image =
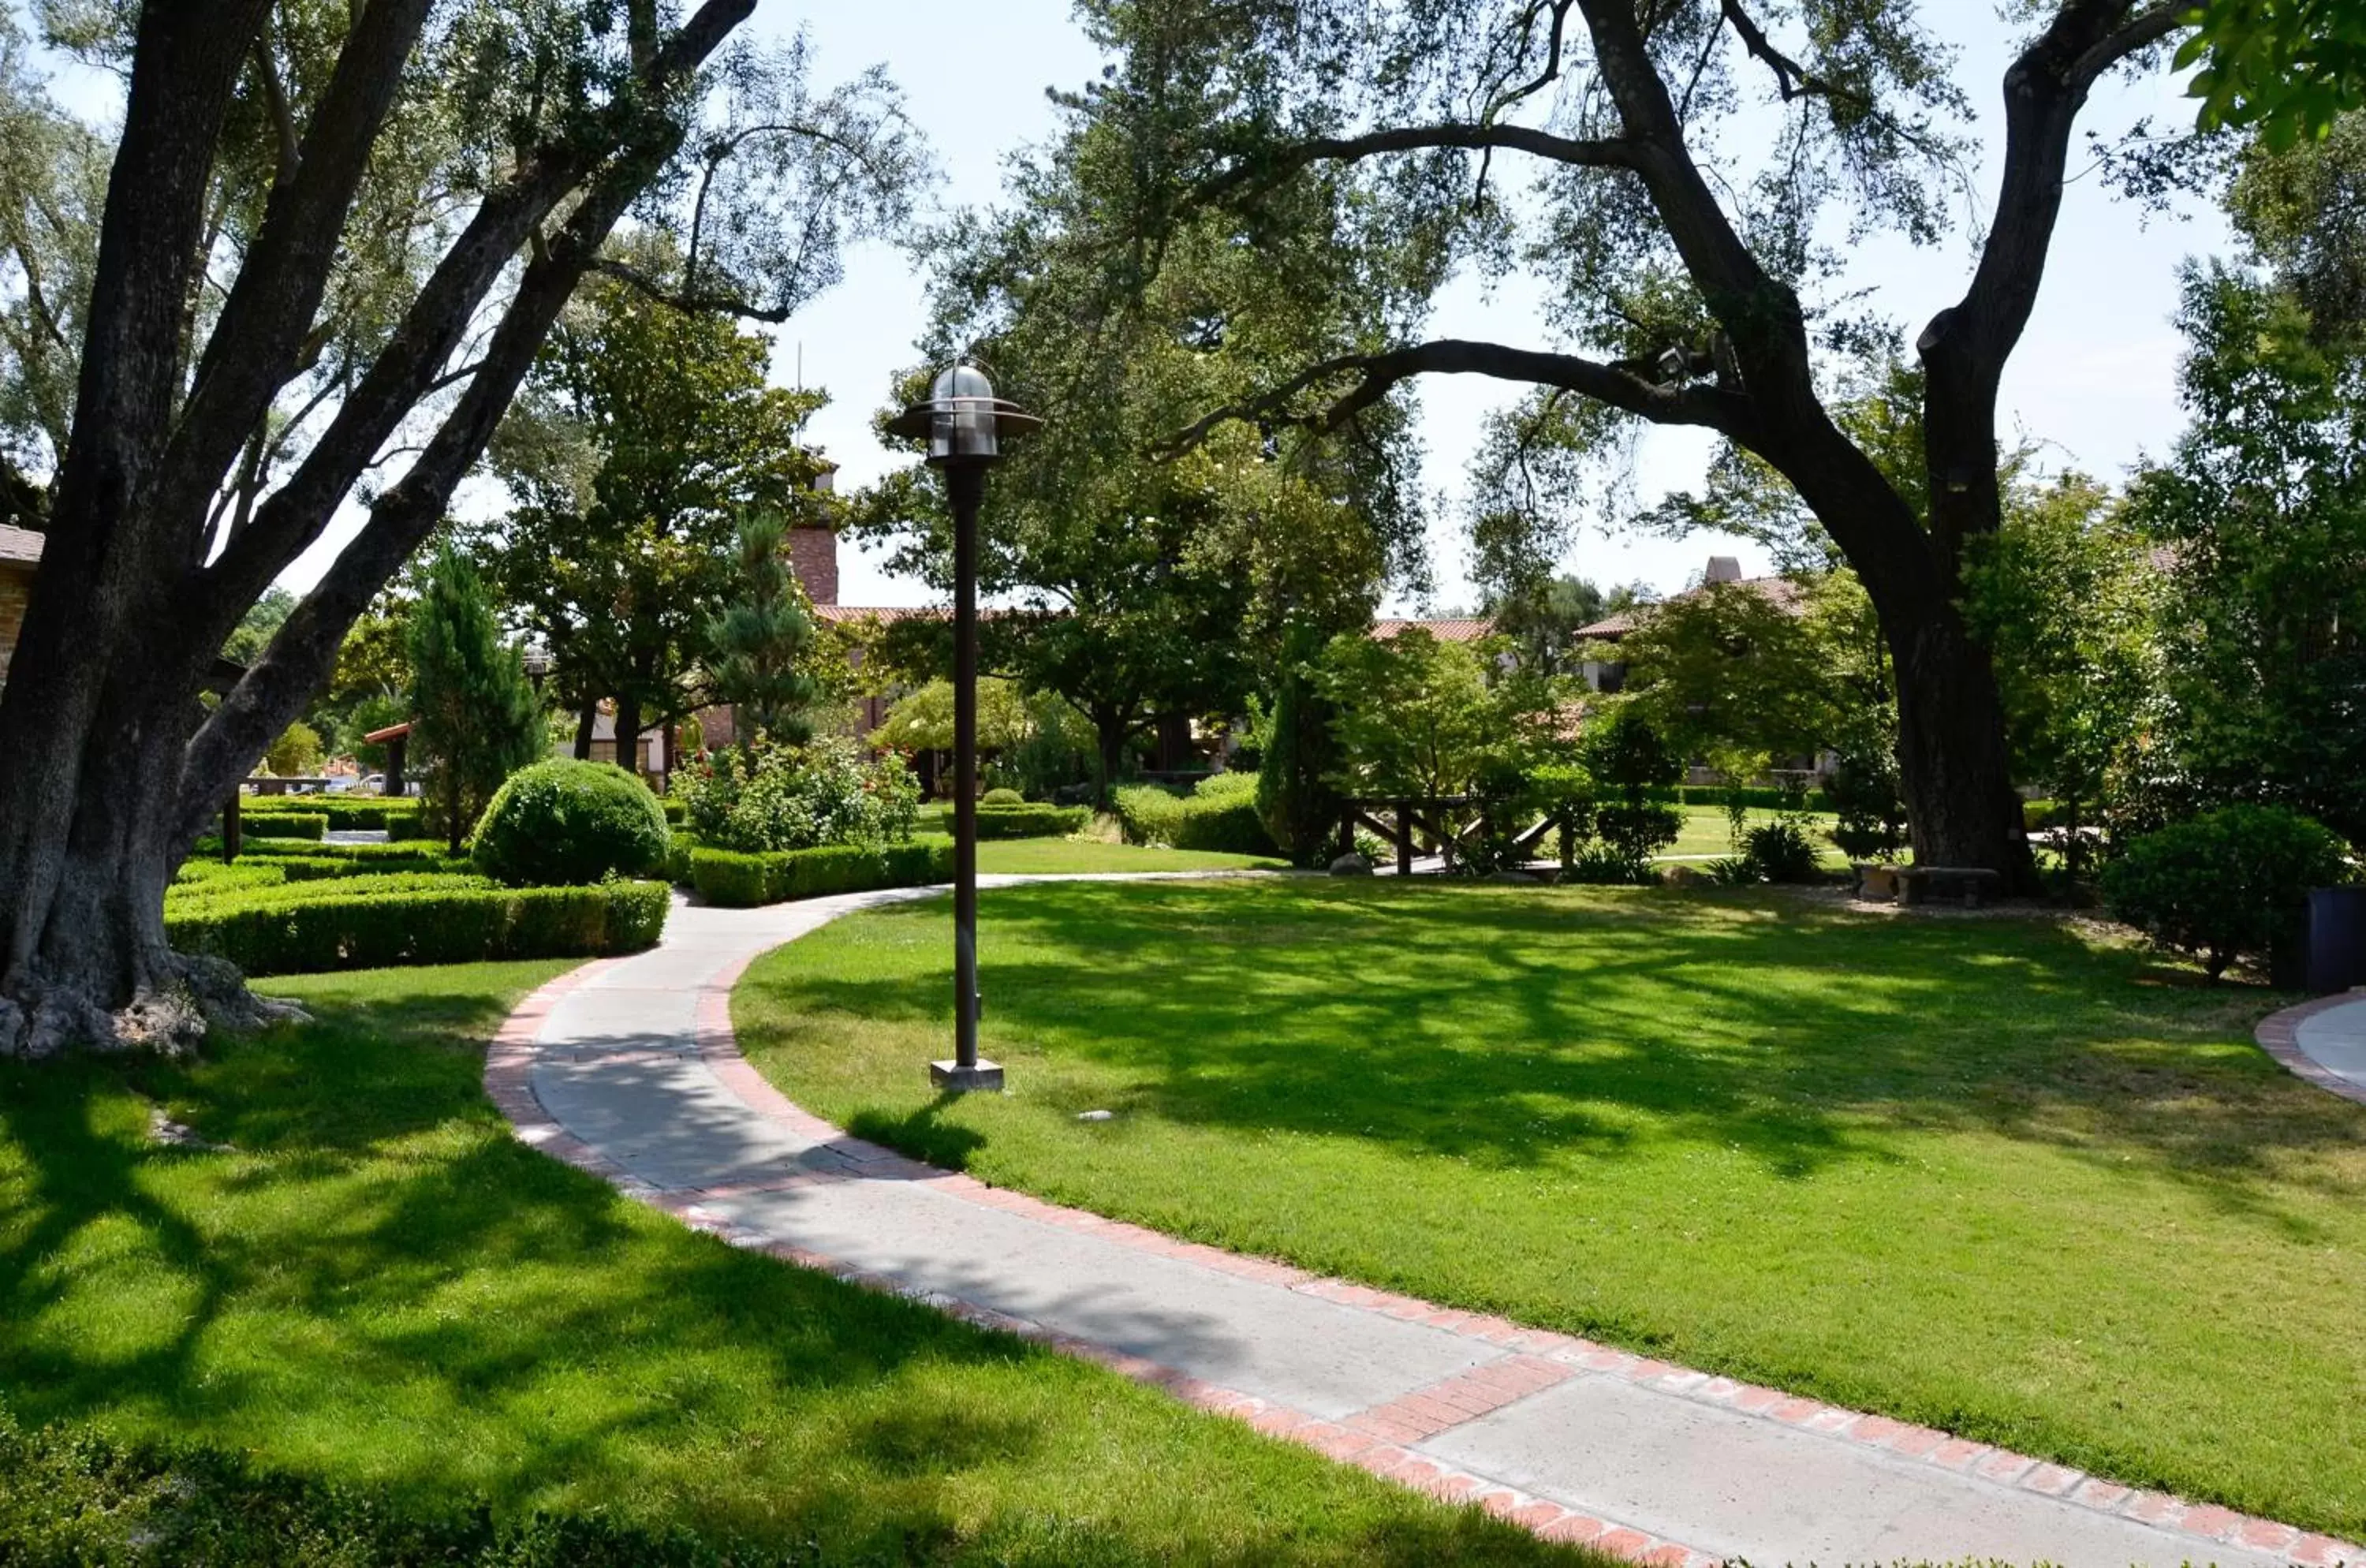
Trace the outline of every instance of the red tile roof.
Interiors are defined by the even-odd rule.
[[[1796,614],[1804,613],[1803,586],[1793,579],[1778,576],[1732,581],[1729,585],[1757,592],[1780,608]],[[1573,637],[1613,640],[1632,631],[1653,606],[1643,605],[1613,615],[1577,630]],[[1706,591],[1705,587],[1692,589],[1673,596],[1669,603],[1690,599]]]
[[[1439,641],[1459,643],[1477,641],[1495,634],[1495,624],[1492,619],[1481,617],[1437,619],[1376,619],[1369,634],[1376,639],[1388,640],[1411,628],[1425,629]]]

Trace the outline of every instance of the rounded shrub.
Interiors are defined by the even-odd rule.
[[[656,874],[665,863],[669,834],[661,804],[639,780],[614,764],[556,759],[529,765],[510,776],[490,801],[471,844],[475,863],[484,874],[514,886],[590,885],[612,874],[635,877]]]
[[[2196,956],[2214,982],[2238,955],[2264,955],[2292,927],[2310,888],[2349,882],[2352,874],[2340,838],[2314,819],[2282,807],[2237,804],[2214,810],[2136,838],[2103,870],[2101,884],[2106,905],[2115,916],[2170,949]]]
[[[1025,805],[1025,797],[1020,791],[1006,787],[999,787],[986,791],[980,799],[979,805],[989,807],[1007,807]]]

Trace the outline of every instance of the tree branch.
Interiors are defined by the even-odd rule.
[[[1572,355],[1465,340],[1438,340],[1378,354],[1344,355],[1317,364],[1259,397],[1216,410],[1166,443],[1161,455],[1173,456],[1194,447],[1223,423],[1238,421],[1301,425],[1320,432],[1333,431],[1378,401],[1400,382],[1423,374],[1472,374],[1579,393],[1659,424],[1708,427],[1747,445],[1756,434],[1757,418],[1746,396],[1707,384],[1657,382],[1619,366]],[[1301,395],[1322,383],[1352,376],[1356,384],[1318,415],[1291,415],[1284,412]]]
[[[591,270],[619,280],[649,299],[686,313],[720,312],[770,323],[785,322],[794,312],[787,306],[763,307],[734,296],[670,288],[646,272],[627,263],[610,257],[603,257],[593,263]]]
[[[1309,139],[1245,161],[1201,186],[1200,200],[1215,200],[1245,186],[1265,186],[1317,162],[1351,162],[1391,152],[1436,149],[1517,151],[1572,166],[1634,168],[1637,149],[1625,140],[1572,139],[1521,125],[1442,124],[1382,130],[1354,137]]]

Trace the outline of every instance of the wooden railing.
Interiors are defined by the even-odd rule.
[[[1422,853],[1438,853],[1449,871],[1474,842],[1498,836],[1497,816],[1512,807],[1482,796],[1465,795],[1359,797],[1346,801],[1340,826],[1339,854],[1352,852],[1358,829],[1373,832],[1391,846],[1399,874],[1411,874],[1414,860]],[[1572,855],[1576,838],[1574,814],[1562,809],[1529,810],[1520,814],[1526,822],[1507,836],[1521,858],[1531,858],[1537,847],[1558,829],[1559,853],[1565,864]]]

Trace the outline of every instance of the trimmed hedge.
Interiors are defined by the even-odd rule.
[[[1167,846],[1175,849],[1264,856],[1275,856],[1279,852],[1257,811],[1253,793],[1237,789],[1222,790],[1211,796],[1181,797],[1159,786],[1123,787],[1114,792],[1113,803],[1123,837],[1128,843]]]
[[[744,908],[808,897],[887,887],[926,886],[947,881],[952,876],[952,845],[938,840],[918,840],[884,846],[839,845],[760,853],[747,853],[699,847],[689,854],[691,884],[708,903],[718,907]]]
[[[411,798],[311,794],[297,795],[243,796],[241,807],[243,814],[317,813],[328,818],[331,829],[341,830],[390,830],[390,818],[400,818],[416,821],[421,802]]]
[[[312,840],[317,842],[324,839],[329,824],[328,816],[315,812],[291,812],[282,811],[250,813],[242,811],[242,834],[244,838]]]
[[[266,889],[245,897],[200,899],[196,907],[165,912],[166,934],[176,950],[225,957],[251,976],[386,966],[547,957],[590,957],[640,951],[658,941],[670,906],[670,891],[659,882],[637,882],[560,888],[434,887],[406,890],[361,886],[352,889]]]
[[[981,804],[975,813],[977,837],[982,840],[1032,838],[1072,835],[1087,826],[1093,814],[1088,807],[1062,807],[1042,804],[990,805]]]

